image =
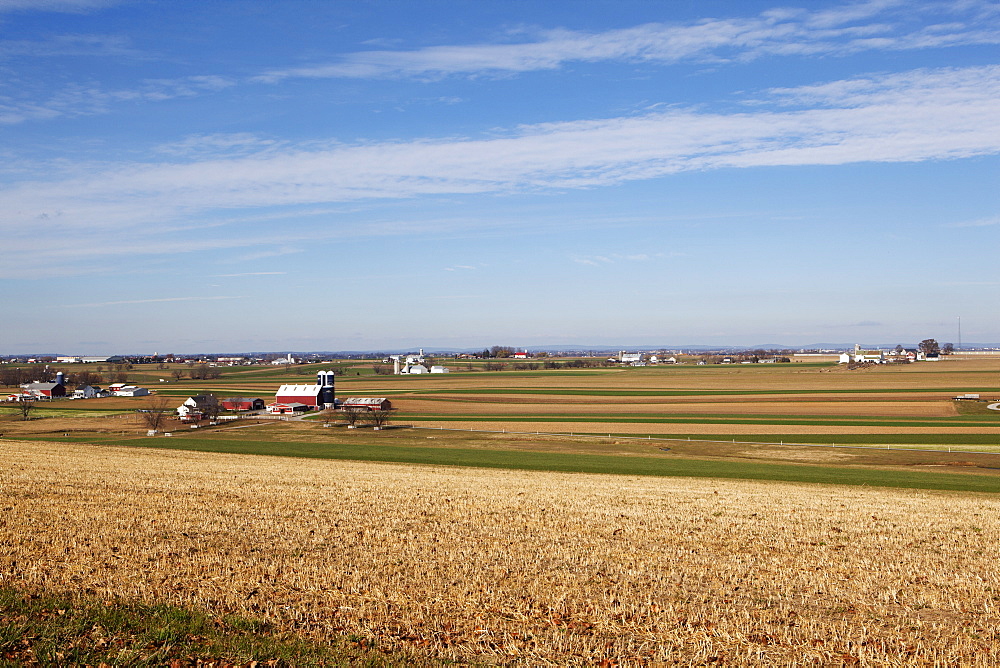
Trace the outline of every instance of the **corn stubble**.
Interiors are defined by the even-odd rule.
[[[991,665],[1000,661],[996,610],[1000,589],[995,550],[1000,538],[997,498],[968,495],[731,481],[643,478],[425,467],[6,442],[0,477],[0,584],[28,591],[75,592],[195,607],[214,615],[241,614],[320,641],[347,635],[371,644],[449,660],[510,664],[766,664]]]

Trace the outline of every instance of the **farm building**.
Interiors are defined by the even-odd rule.
[[[346,398],[340,404],[340,409],[355,409],[378,410],[392,410],[391,402],[385,398]]]
[[[60,383],[54,382],[37,382],[27,384],[22,386],[26,394],[29,394],[38,397],[43,397],[50,398],[67,396],[65,386]]]
[[[644,365],[644,357],[643,353],[628,353],[622,350],[619,354],[619,362],[624,365],[631,365],[635,366]]]
[[[425,366],[421,364],[414,364],[412,365],[408,364],[399,372],[402,374],[425,374],[431,371]]]
[[[85,385],[79,385],[74,390],[72,397],[76,399],[90,399],[101,395],[101,388],[97,386]]]
[[[860,345],[856,344],[853,354],[845,353],[841,354],[839,358],[839,363],[876,363],[880,364],[886,362],[885,354],[880,350],[865,350],[861,349]]]
[[[146,388],[126,385],[118,388],[113,392],[114,396],[129,397],[148,396],[152,393]]]
[[[241,411],[262,410],[266,407],[263,399],[257,398],[231,397],[222,400],[221,405],[224,409],[232,411]]]
[[[296,402],[276,402],[267,405],[267,412],[273,414],[293,414],[297,412],[305,412],[311,410],[315,406]]]
[[[450,370],[446,367],[442,366],[432,366],[430,369],[430,373],[449,373]]]
[[[303,404],[312,408],[334,407],[335,401],[334,371],[318,371],[317,376],[317,382],[313,385],[288,384],[280,386],[275,395],[275,404],[291,404],[296,403]]]
[[[197,395],[187,398],[176,410],[178,416],[184,421],[201,419],[205,414],[215,412],[215,408],[212,404],[217,401],[214,395],[208,394],[206,395]]]

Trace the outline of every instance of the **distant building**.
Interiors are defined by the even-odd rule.
[[[288,384],[281,385],[275,395],[275,403],[282,404],[300,403],[314,408],[320,406],[320,394],[323,388],[318,385],[309,385]]]
[[[644,357],[643,353],[628,353],[622,350],[619,354],[619,362],[624,365],[634,365],[632,366],[644,365]]]
[[[202,394],[189,397],[175,411],[182,421],[200,420],[205,414],[213,410],[211,404],[215,399],[214,395],[208,394]]]
[[[267,405],[267,412],[273,414],[293,414],[299,412],[308,412],[313,406],[297,402],[276,402]]]
[[[67,396],[65,386],[60,383],[52,382],[37,382],[23,385],[24,393],[37,397],[44,397],[48,398],[63,397]]]
[[[449,373],[449,368],[442,366],[431,366],[430,369],[430,373]]]
[[[116,396],[130,397],[147,396],[151,395],[150,389],[136,386],[127,386],[115,392]]]
[[[348,409],[355,408],[369,410],[392,410],[391,401],[386,398],[345,398],[340,404],[340,409]]]
[[[421,364],[407,364],[398,372],[401,374],[425,374],[430,372],[429,368]]]
[[[262,410],[266,407],[263,399],[257,398],[231,397],[222,400],[221,405],[225,410],[236,411],[245,411]]]
[[[334,371],[318,371],[316,384],[310,385],[288,384],[280,386],[275,395],[275,404],[292,404],[299,403],[314,408],[335,408],[335,388],[334,383],[335,375]]]
[[[72,396],[76,399],[86,399],[98,397],[101,392],[101,388],[96,386],[86,385],[80,385],[75,388]]]

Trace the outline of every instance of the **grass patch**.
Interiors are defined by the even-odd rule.
[[[366,642],[346,638],[338,645],[311,643],[295,635],[275,633],[265,621],[229,615],[220,618],[172,606],[116,600],[103,600],[93,596],[30,594],[0,586],[0,666],[47,665],[138,666],[255,664],[289,666],[377,666],[414,664],[414,657],[387,653],[368,647]]]
[[[550,452],[404,446],[286,441],[233,440],[207,437],[181,437],[173,439],[147,438],[103,440],[99,439],[58,439],[101,444],[226,453],[471,467],[580,473],[678,477],[722,478],[885,487],[1000,493],[1000,476],[965,474],[931,473],[890,469],[840,467],[810,465],[763,463],[739,460],[710,460],[685,458],[573,454]],[[725,440],[717,436],[710,436],[711,440]]]
[[[1000,389],[994,387],[968,390],[951,388],[895,388],[833,389],[740,389],[726,390],[676,389],[634,390],[618,389],[608,390],[584,388],[492,388],[412,389],[413,395],[430,394],[471,394],[494,395],[552,395],[575,396],[708,396],[795,395],[884,394],[947,393],[979,392],[985,394],[1000,393]]]

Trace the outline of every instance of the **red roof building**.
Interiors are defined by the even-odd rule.
[[[275,396],[275,403],[282,404],[301,403],[313,408],[321,405],[320,396],[323,389],[322,385],[292,385],[281,385]]]
[[[264,400],[259,398],[232,397],[224,399],[221,403],[221,405],[225,410],[236,411],[264,410],[265,406]]]

